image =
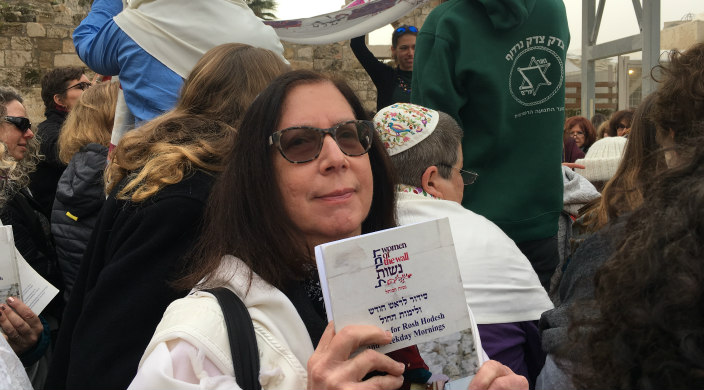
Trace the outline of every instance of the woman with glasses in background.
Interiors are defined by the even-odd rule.
[[[50,231],[48,218],[43,214],[40,204],[35,200],[27,187],[30,180],[29,174],[35,170],[39,157],[39,144],[31,127],[22,98],[13,88],[0,87],[0,140],[4,145],[6,160],[13,160],[17,164],[11,169],[0,172],[0,182],[3,186],[0,197],[0,218],[3,224],[12,226],[15,245],[20,253],[33,269],[55,286],[61,290],[62,280]],[[54,298],[44,311],[44,318],[49,322],[41,326],[22,327],[22,333],[26,333],[27,328],[42,329],[44,343],[35,344],[38,338],[26,339],[22,347],[11,344],[26,366],[33,364],[44,355],[50,340],[49,330],[56,330],[63,310],[63,301],[59,298]],[[46,364],[44,363],[41,370],[38,366],[29,372],[33,384],[38,388],[42,387],[43,381],[46,374]],[[5,316],[11,314],[6,306],[0,306]]]
[[[411,86],[416,37],[419,30],[414,26],[404,25],[395,29],[392,35],[392,42],[391,51],[396,67],[392,67],[377,59],[366,46],[364,35],[350,40],[350,46],[356,57],[370,77],[377,88],[377,110],[397,102],[410,102]]]
[[[634,109],[627,110],[623,110],[619,111],[613,113],[609,122],[608,133],[608,137],[622,136],[627,135],[630,130],[631,124],[632,119],[634,114]]]
[[[564,127],[565,137],[570,137],[574,139],[575,143],[580,150],[586,154],[590,147],[596,140],[596,132],[591,122],[583,116],[574,116],[567,119]]]

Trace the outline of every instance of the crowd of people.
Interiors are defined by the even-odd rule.
[[[8,373],[1,383],[23,389],[125,388],[214,389],[442,388],[444,380],[430,370],[415,345],[385,355],[371,349],[355,354],[359,347],[391,343],[392,333],[371,325],[350,325],[337,332],[327,318],[314,252],[317,245],[398,226],[445,217],[449,219],[466,300],[479,334],[478,355],[488,357],[469,384],[469,389],[673,388],[702,386],[704,244],[704,42],[673,53],[652,73],[660,85],[635,108],[615,112],[609,117],[564,117],[564,96],[564,75],[546,65],[541,70],[548,83],[527,93],[513,71],[536,60],[511,48],[527,37],[548,62],[563,63],[569,38],[563,1],[542,0],[540,10],[519,2],[449,0],[434,9],[422,29],[404,24],[392,32],[393,65],[377,61],[360,36],[351,40],[352,50],[377,87],[377,108],[371,117],[346,80],[308,70],[292,70],[268,27],[261,25],[249,42],[209,45],[187,71],[141,45],[146,30],[140,19],[152,11],[135,8],[124,15],[113,0],[98,0],[75,34],[78,52],[95,71],[120,77],[86,76],[84,68],[57,68],[46,73],[41,81],[46,120],[33,127],[20,93],[0,85],[0,220],[13,229],[15,247],[33,269],[61,291],[39,314],[15,296],[0,304],[0,371]],[[234,328],[221,291],[231,291],[247,313]],[[235,340],[252,341],[257,351],[247,356],[237,349]],[[116,136],[130,110],[133,129]],[[179,30],[166,30],[157,42],[169,43]],[[137,71],[162,75],[145,82]],[[237,10],[244,23],[254,23],[249,14]],[[192,58],[199,51],[175,50]],[[532,42],[538,32],[551,38]]]

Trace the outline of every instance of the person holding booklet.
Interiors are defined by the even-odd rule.
[[[308,389],[344,388],[397,389],[403,382],[404,365],[373,350],[350,356],[362,345],[389,344],[392,335],[375,326],[352,325],[335,334],[333,323],[327,324],[314,257],[314,247],[319,244],[395,226],[393,172],[383,147],[358,99],[346,84],[310,71],[300,70],[287,73],[274,80],[254,101],[244,116],[232,154],[223,173],[214,184],[205,214],[205,227],[190,263],[190,274],[181,281],[183,286],[197,286],[191,294],[172,303],[167,309],[141,360],[137,374],[129,388],[213,389],[241,388],[233,367],[243,363],[233,359],[228,338],[244,339],[247,330],[228,335],[221,307],[215,297],[203,288],[224,287],[236,293],[245,305],[252,320],[261,370],[255,374],[263,388]],[[496,362],[489,362],[478,374],[472,386],[489,387],[491,383],[508,388],[527,388],[527,381]],[[374,370],[387,374],[365,377]]]
[[[526,377],[533,384],[543,364],[545,357],[541,348],[537,322],[542,312],[554,308],[530,263],[510,238],[491,221],[461,206],[464,190],[476,180],[481,180],[476,173],[462,170],[462,130],[453,118],[447,114],[410,103],[397,103],[381,109],[374,118],[374,124],[398,174],[396,189],[398,221],[403,225],[445,217],[449,217],[467,302],[477,322],[482,345],[488,356],[508,366],[515,372]]]

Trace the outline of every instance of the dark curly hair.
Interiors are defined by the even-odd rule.
[[[673,141],[677,144],[681,144],[683,140],[696,134],[704,118],[704,41],[691,47],[684,52],[676,51],[671,51],[669,64],[658,65],[652,72],[653,78],[661,82],[663,86],[658,90],[659,96],[651,115],[654,121],[665,137],[671,130],[674,135]]]
[[[636,210],[628,219],[622,241],[613,257],[595,275],[595,301],[574,309],[570,337],[586,351],[582,354],[573,354],[574,382],[578,388],[628,389],[637,388],[704,388],[704,266],[704,136],[695,140],[694,157],[688,162],[657,175],[646,189],[643,206]],[[601,315],[593,316],[585,313],[594,313],[594,309]]]
[[[661,65],[662,83],[656,98],[652,119],[670,141],[664,144],[673,157],[668,163],[669,168],[656,175],[644,185],[643,204],[629,216],[619,237],[615,253],[595,274],[595,300],[572,306],[569,342],[559,358],[569,366],[575,385],[579,388],[669,388],[699,388],[704,387],[704,234],[704,124],[701,120],[704,96],[704,44],[697,44],[685,52],[672,52],[670,64]]]

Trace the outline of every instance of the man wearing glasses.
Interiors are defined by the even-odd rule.
[[[46,158],[37,165],[37,169],[31,176],[30,189],[35,198],[39,202],[44,213],[49,219],[55,195],[57,184],[66,166],[59,160],[58,155],[57,143],[61,128],[68,114],[83,93],[91,84],[81,68],[77,67],[64,67],[54,69],[44,75],[41,81],[41,96],[44,103],[46,120],[37,125],[37,135],[41,142],[40,151]]]
[[[466,298],[477,322],[482,345],[489,357],[504,364],[533,383],[544,361],[537,324],[541,313],[553,307],[532,266],[516,245],[498,226],[481,216],[462,207],[463,192],[472,190],[475,181],[483,180],[476,173],[462,170],[463,159],[461,146],[463,131],[452,117],[447,114],[409,103],[398,103],[382,109],[374,118],[374,124],[398,174],[397,197],[397,211],[399,223],[403,225],[439,218],[449,217],[462,281],[465,289]]]

